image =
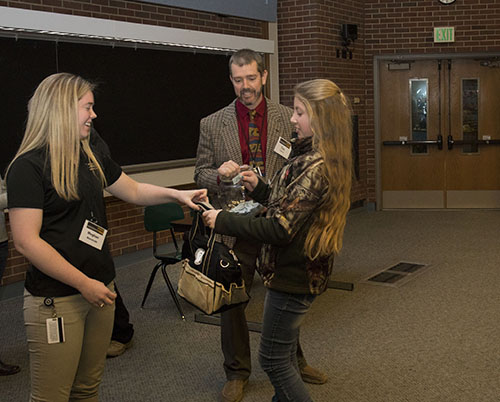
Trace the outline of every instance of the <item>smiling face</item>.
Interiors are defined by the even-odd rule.
[[[302,138],[309,137],[313,136],[313,132],[311,127],[309,114],[307,114],[307,110],[303,102],[296,97],[294,97],[294,112],[290,120],[294,125],[296,133],[297,131],[298,138]]]
[[[94,97],[92,92],[88,91],[78,102],[78,112],[79,118],[78,123],[80,135],[80,139],[86,138],[90,133],[92,120],[97,117],[93,109],[94,103]]]
[[[251,110],[255,109],[262,100],[262,87],[266,84],[267,76],[267,70],[264,70],[262,74],[258,71],[257,61],[252,61],[251,63],[240,66],[236,64],[231,64],[231,74],[230,78],[236,95],[240,101],[242,103]]]

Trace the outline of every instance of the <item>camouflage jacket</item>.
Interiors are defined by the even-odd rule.
[[[320,154],[312,149],[312,138],[298,139],[293,145],[293,154],[289,161],[275,176],[269,186],[260,181],[250,196],[267,207],[265,213],[258,217],[237,216],[227,212],[220,212],[216,222],[216,231],[222,233],[263,242],[257,268],[263,279],[265,285],[276,290],[292,293],[305,293],[319,294],[325,290],[331,273],[333,258],[324,258],[311,261],[304,255],[304,242],[312,222],[316,219],[316,211],[323,201],[328,184],[323,172],[323,160]]]

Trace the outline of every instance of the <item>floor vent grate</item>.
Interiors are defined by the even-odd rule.
[[[368,279],[364,280],[365,283],[377,284],[396,287],[396,286],[400,286],[413,278],[418,274],[424,271],[428,266],[425,264],[406,262],[399,262],[397,264],[371,275]]]

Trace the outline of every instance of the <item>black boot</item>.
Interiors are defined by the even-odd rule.
[[[4,376],[16,374],[16,373],[20,372],[20,367],[16,365],[12,365],[6,364],[1,361],[0,362],[0,376]]]

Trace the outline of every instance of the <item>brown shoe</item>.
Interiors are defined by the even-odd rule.
[[[236,379],[234,380],[228,380],[225,384],[221,394],[222,402],[239,402],[242,400],[244,392],[244,387],[248,384],[248,379]]]
[[[327,375],[319,370],[314,368],[309,365],[306,365],[300,369],[301,376],[304,382],[312,384],[322,384],[326,383],[328,379]]]
[[[116,357],[121,355],[128,349],[132,346],[132,340],[125,344],[114,340],[112,340],[108,348],[107,352],[106,357]]]

